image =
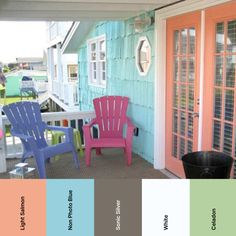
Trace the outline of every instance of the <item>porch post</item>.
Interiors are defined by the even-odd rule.
[[[64,85],[63,81],[62,66],[62,56],[61,47],[61,43],[57,43],[56,47],[57,53],[57,80],[59,84],[59,96],[60,100],[64,100]]]
[[[165,102],[166,96],[166,70],[165,72],[166,64],[166,20],[159,17],[159,14],[156,12],[155,20],[156,18],[155,27],[155,56],[156,54],[155,61],[155,85],[154,100],[155,98],[154,105],[154,169],[165,169],[165,114],[166,106]]]
[[[56,47],[57,53],[57,78],[59,82],[63,82],[62,73],[62,66],[61,51],[61,43],[57,43]]]
[[[6,153],[5,144],[5,140],[4,135],[3,137],[0,141],[0,173],[5,172],[6,172]],[[4,132],[4,129],[2,119],[2,107],[0,104],[0,130],[1,128]]]
[[[47,52],[48,62],[48,75],[49,87],[49,91],[52,92],[53,90],[53,80],[55,79],[54,76],[55,78],[54,67],[54,60],[53,47],[51,47],[47,49],[48,53]]]
[[[199,117],[198,134],[198,151],[200,151],[202,150],[202,146],[203,128],[203,104],[204,98],[203,100],[204,82],[204,59],[205,41],[205,10],[202,10],[201,13],[201,37],[200,46],[201,44],[200,53],[200,69],[199,88],[199,103],[200,101],[199,108]]]

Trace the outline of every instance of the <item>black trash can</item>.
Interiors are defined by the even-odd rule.
[[[230,173],[232,166],[233,162],[233,158],[223,153],[214,151],[198,151],[200,152],[195,152],[189,153],[183,156],[182,159],[184,169],[186,177],[186,178],[193,179],[225,179],[230,178]]]

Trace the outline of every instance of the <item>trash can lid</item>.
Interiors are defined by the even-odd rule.
[[[208,167],[218,167],[231,165],[232,161],[233,163],[233,158],[230,156],[225,154],[225,153],[214,151],[199,151],[195,152],[189,153],[182,157],[182,161],[186,164],[195,166]]]

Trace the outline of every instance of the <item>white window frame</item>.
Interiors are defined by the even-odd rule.
[[[87,40],[87,48],[88,68],[88,83],[89,85],[99,87],[106,88],[107,77],[106,60],[106,38],[105,34],[94,38]],[[105,45],[105,49],[104,54],[105,52],[105,57],[104,59],[100,59],[100,53],[102,52],[100,49],[100,42],[101,42],[104,41]],[[94,52],[96,56],[96,60],[92,60],[92,56],[91,45],[94,44],[96,45],[96,47]],[[103,63],[105,63],[105,69],[104,71],[102,67]],[[96,70],[93,69],[94,64],[96,66]],[[103,79],[103,73],[105,73],[105,79]],[[94,74],[97,77],[95,78],[94,79]]]
[[[73,82],[78,80],[78,65],[76,64],[68,64],[67,67],[68,80],[69,82]],[[71,77],[71,68],[74,67],[76,68],[76,77]]]
[[[145,36],[141,36],[138,41],[136,48],[136,66],[138,71],[141,76],[143,76],[147,75],[148,72],[150,68],[151,62],[151,46],[149,41],[147,37]],[[146,42],[148,47],[149,47],[149,55],[148,53],[146,60],[147,58],[147,64],[148,62],[146,70],[142,70],[141,65],[140,66],[141,62],[140,54],[141,48],[144,42]]]

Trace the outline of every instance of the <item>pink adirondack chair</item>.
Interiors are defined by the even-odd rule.
[[[126,162],[129,167],[132,161],[132,142],[133,132],[135,127],[127,116],[126,114],[128,105],[129,97],[113,96],[105,96],[103,97],[94,99],[93,102],[95,110],[96,116],[90,123],[83,126],[84,135],[85,141],[85,151],[86,165],[90,167],[91,161],[91,149],[96,148],[96,152],[98,155],[101,154],[101,148],[109,148],[120,147],[124,149],[126,156]],[[91,127],[97,124],[99,131],[99,138],[93,138],[91,135]],[[127,125],[126,130],[126,134],[123,138],[124,129],[125,125]]]

